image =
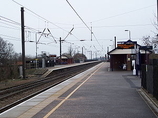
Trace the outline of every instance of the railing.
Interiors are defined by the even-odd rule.
[[[158,100],[158,63],[154,63],[151,65],[142,65],[141,68],[141,86],[151,94]],[[155,62],[157,62],[156,60]]]

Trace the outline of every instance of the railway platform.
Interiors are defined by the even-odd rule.
[[[89,63],[94,63],[92,62],[87,62],[85,63],[76,63],[64,65],[56,65],[53,67],[49,67],[45,68],[47,69],[47,72],[42,75],[41,78],[45,78],[51,73],[55,70],[63,69],[67,68],[72,67],[83,65]]]
[[[139,77],[132,75],[132,71],[108,71],[109,63],[105,62],[106,63],[101,63],[92,68],[89,69],[67,80],[36,96],[14,107],[0,114],[0,118],[155,118],[157,117],[155,113],[156,111],[152,110],[146,102],[148,101],[143,97],[143,92],[141,89],[141,81]]]

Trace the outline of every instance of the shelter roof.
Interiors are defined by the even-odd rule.
[[[115,49],[107,53],[110,55],[115,54],[135,54],[133,51],[133,49],[119,49],[115,48]]]

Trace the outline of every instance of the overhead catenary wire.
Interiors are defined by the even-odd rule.
[[[47,22],[52,24],[58,28],[63,30],[64,31],[68,32],[68,31],[61,27],[57,25],[52,22],[41,16],[29,9],[25,7],[21,4],[17,2],[14,0],[12,0],[12,1],[21,6],[25,8],[27,12],[28,11],[31,12],[33,14],[42,19],[46,22],[47,20]],[[97,41],[97,43],[101,46],[99,43],[99,42],[94,34],[93,32],[92,34],[92,29],[88,27],[88,26],[84,21],[75,10],[68,1],[67,1],[75,12],[85,25],[91,33],[91,35],[93,35]],[[39,30],[34,29],[36,28],[31,28],[26,26],[27,29],[32,30],[39,32]],[[74,36],[76,39],[81,40],[73,34],[71,35]],[[53,37],[54,37],[54,36],[53,35]]]
[[[23,7],[30,12],[38,17],[42,19],[46,22],[46,20],[49,24],[50,23],[60,29],[64,31],[69,33],[70,32],[61,27],[50,21],[36,13],[31,10],[27,8],[23,5],[19,3],[14,0],[12,0],[12,1],[22,7]],[[75,38],[79,40],[79,38],[77,38],[77,36],[75,36],[75,35],[71,33],[72,37],[73,35]]]
[[[16,30],[20,30],[20,26],[21,24],[17,22],[3,16],[0,16],[0,21],[3,21],[1,22],[0,23],[1,23],[5,25],[8,25],[10,27],[4,26],[0,26],[1,27],[12,29]],[[20,40],[20,38],[15,37],[6,35],[4,34],[0,34],[0,36],[3,36],[3,38],[6,37],[8,38],[5,38],[5,39],[17,41],[21,41]],[[40,31],[34,28],[28,27],[30,26],[25,26],[25,29],[29,30],[29,32],[36,33],[36,32],[40,32]],[[19,26],[14,26],[14,25],[18,25]],[[19,39],[19,40],[15,40],[18,39]],[[26,30],[25,32],[27,32]]]
[[[23,7],[27,10],[34,14],[40,18],[48,22],[61,29],[67,32],[66,30],[60,27],[52,22],[41,16],[29,9],[25,7],[21,4],[15,1],[15,0],[11,0],[14,2],[19,5]],[[47,28],[51,36],[54,40],[56,43],[56,41],[54,37],[48,28]],[[42,36],[42,35],[41,34],[41,36]]]
[[[5,22],[11,23],[17,25],[21,26],[19,25],[21,24],[17,22],[3,16],[0,16],[0,20],[7,21]]]
[[[3,16],[0,16],[0,20],[4,22],[1,22],[2,24],[9,25],[9,26],[12,26],[12,27],[0,26],[0,27],[5,27],[6,28],[14,29],[17,28],[16,30],[20,30],[20,25],[22,24],[12,20]],[[25,29],[31,30],[35,32],[40,32],[39,30],[36,29],[28,26],[25,26]],[[19,28],[17,26],[13,26],[13,25],[18,25],[19,26]],[[13,25],[10,25],[10,24],[13,24]],[[12,27],[15,27],[15,28],[12,28]],[[6,35],[3,35],[3,36],[6,36]],[[53,36],[51,35],[54,38]],[[6,23],[5,22],[6,22]],[[2,35],[2,34],[1,34]]]
[[[156,6],[156,4],[152,4],[154,5],[151,5],[137,9],[129,11],[122,13],[111,16],[104,18],[92,21],[90,22],[97,22],[108,19],[120,16],[128,14],[134,12],[138,11],[149,8],[155,6]],[[59,23],[55,23],[58,24],[66,25],[70,25],[72,24]],[[74,25],[78,25],[80,24],[76,24]]]
[[[101,48],[101,49],[105,51],[104,49],[99,42],[94,33],[93,34],[93,35],[97,42]]]
[[[14,24],[16,28],[20,30],[21,23],[19,23],[8,18],[5,19],[1,22],[5,22],[2,24],[6,24],[6,26],[11,26],[11,23],[14,28]],[[26,28],[25,32],[25,34],[27,30],[29,33],[29,31],[34,33],[38,33],[40,31],[36,29],[38,28],[34,28],[27,26],[25,26],[25,30]],[[3,35],[5,38],[6,39],[8,39],[9,41],[9,39],[17,41],[21,41],[21,38],[14,37],[10,37],[6,35],[5,36]],[[76,40],[77,38],[79,42],[80,39],[73,34],[71,35],[76,38]],[[34,35],[35,34],[31,34],[30,36]],[[31,41],[32,36],[30,39]],[[14,33],[13,35],[15,35]],[[83,41],[82,43],[84,43]],[[29,40],[28,41],[29,43]]]
[[[17,27],[13,27],[10,25],[9,26],[0,25],[0,27],[7,28],[8,29],[20,30],[20,28]],[[8,24],[2,23],[2,24],[8,25]],[[1,22],[0,22],[1,23]]]
[[[3,16],[0,16],[0,23],[6,26],[1,26],[1,27],[10,28],[10,29],[16,29],[16,30],[19,30],[20,29],[20,23],[17,22]],[[9,26],[9,27],[6,27]],[[7,26],[6,25],[7,25]]]
[[[2,22],[0,22],[1,23],[6,25],[9,25],[9,26],[13,27],[12,29],[14,28],[20,29],[21,23],[15,21],[5,17],[3,16],[0,16],[0,21],[2,21]],[[30,30],[33,30],[38,32],[39,30],[36,29],[28,26],[25,26],[25,29],[30,29]],[[18,25],[18,26],[14,26],[14,25]],[[2,26],[2,27],[5,27],[5,26]],[[11,23],[12,25],[10,25]],[[18,26],[19,26],[19,27]],[[9,28],[9,27],[8,27]]]
[[[117,27],[115,28],[119,27],[117,28],[122,27],[142,27],[149,26],[153,26],[152,22],[151,24],[135,24],[121,25],[102,25],[98,26],[100,25],[96,26],[98,25],[92,27],[95,28],[110,28],[111,27],[112,28]],[[80,28],[84,29],[86,27],[75,27],[75,29],[82,29]],[[71,27],[64,27],[65,29],[69,29]],[[55,28],[51,28],[50,26],[50,29],[57,29]]]
[[[0,26],[0,27],[5,27],[5,28],[14,29],[16,28],[16,30],[20,30],[21,23],[19,23],[15,21],[10,19],[3,16],[0,16],[0,21],[2,21],[1,23],[12,27]],[[30,32],[34,32],[35,34],[36,32],[41,32],[40,31],[34,28],[28,26],[25,26],[25,29],[30,31]],[[53,37],[54,40],[55,40],[55,37],[50,33],[50,30],[49,30],[49,33],[50,33],[51,37]],[[13,38],[13,37],[10,37],[6,35],[3,35],[3,36],[6,36],[10,38]],[[14,26],[14,25],[18,25],[18,26]],[[25,31],[26,33],[27,31]],[[14,27],[16,27],[14,28]],[[11,25],[12,24],[12,25]],[[19,27],[18,26],[19,26]],[[12,28],[13,27],[13,28]],[[31,31],[30,30],[31,30]],[[1,34],[2,35],[2,34]]]
[[[1,34],[0,33],[0,38],[1,36],[5,37],[10,38],[10,40],[20,41],[20,38],[7,35]]]
[[[107,28],[112,27],[138,27],[142,26],[140,27],[152,25],[154,24],[137,24],[131,25],[133,24],[129,25],[131,24],[127,25],[113,25],[109,26],[111,25],[107,26],[109,25],[105,26],[92,26],[95,28],[106,28],[109,27]],[[79,27],[78,26],[78,28],[79,28]],[[81,27],[80,26],[80,28],[81,28]],[[83,27],[82,26],[82,28],[83,28]]]
[[[81,17],[73,7],[69,2],[70,1],[66,0],[69,5],[73,10],[80,19],[85,25],[88,29],[91,33],[91,30]]]
[[[2,21],[2,22],[0,22],[1,23],[9,26],[9,27],[6,26],[0,26],[0,27],[5,27],[5,28],[14,29],[16,28],[16,30],[20,30],[21,23],[19,23],[3,16],[0,16],[0,21]],[[29,26],[25,26],[25,29],[30,31],[30,32],[33,32],[33,33],[40,32],[40,31],[34,28],[31,27]],[[76,37],[75,35],[70,32],[68,33],[68,36],[71,33],[71,35],[73,35],[75,38],[79,40],[79,38]],[[53,38],[55,40],[55,39],[60,39],[55,37],[51,34],[51,37],[53,37]],[[14,26],[14,25],[18,25],[18,26]],[[72,30],[74,29],[74,26]],[[12,25],[11,25],[12,24]],[[18,26],[19,26],[19,27]],[[13,27],[13,28],[12,28]],[[50,30],[49,30],[50,31]],[[55,41],[56,42],[56,41]]]
[[[77,12],[73,7],[68,0],[66,0],[69,5],[80,19],[91,33],[91,36],[92,36],[93,35],[95,38],[98,44],[101,46],[99,42],[96,37],[92,31],[92,26],[90,29],[88,26]],[[92,41],[92,37],[91,38],[91,42]]]
[[[101,19],[93,21],[93,22],[97,22],[108,19],[120,16],[134,12],[144,9],[149,8],[153,6],[156,6],[154,5],[156,4],[145,7],[137,9],[130,11],[129,11],[119,14],[108,17]]]
[[[21,4],[15,1],[16,0],[11,0],[14,2],[22,7],[23,7],[30,12],[42,19],[52,24],[60,29],[64,30],[64,31],[68,32],[68,31],[59,26],[52,22],[41,16],[31,10],[27,8]]]

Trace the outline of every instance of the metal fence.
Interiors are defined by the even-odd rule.
[[[154,96],[157,100],[158,98],[158,60],[149,60],[151,61],[151,65],[141,65],[141,86]]]

